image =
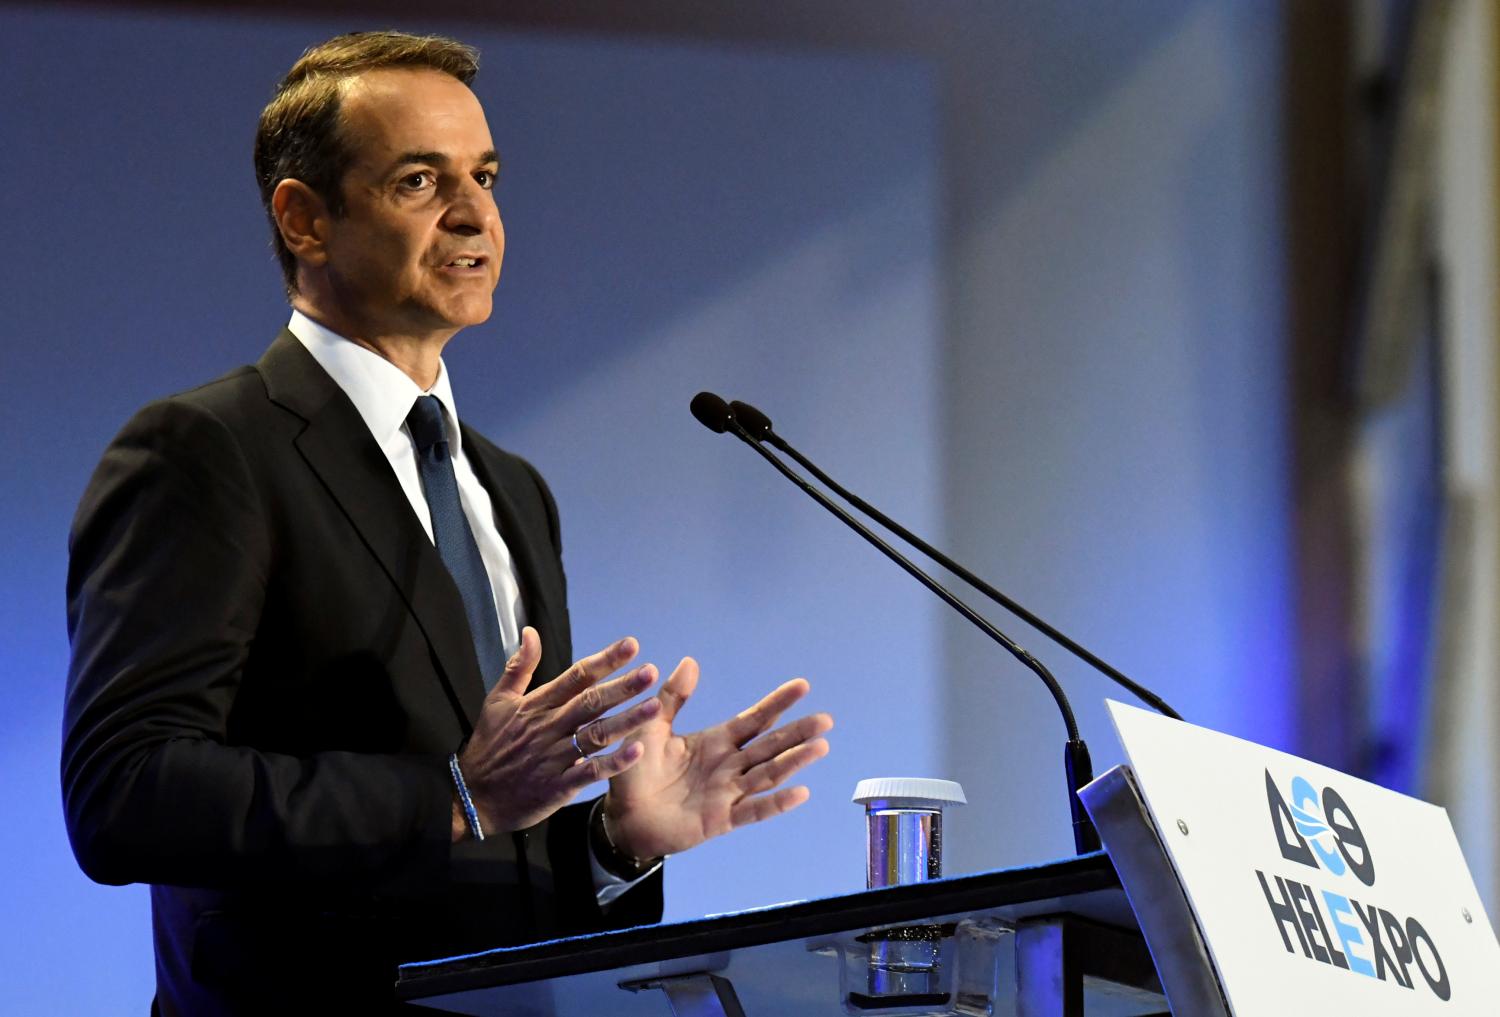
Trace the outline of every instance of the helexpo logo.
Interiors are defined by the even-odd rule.
[[[1283,859],[1318,871],[1316,876],[1302,871],[1299,878],[1255,872],[1287,952],[1302,953],[1305,958],[1413,990],[1413,968],[1437,998],[1447,1002],[1451,996],[1451,984],[1439,951],[1428,932],[1414,916],[1402,920],[1388,910],[1366,902],[1376,884],[1375,855],[1346,799],[1332,786],[1319,791],[1302,776],[1292,776],[1285,796],[1268,769],[1265,781],[1272,833]],[[1337,887],[1317,889],[1307,879],[1323,883],[1337,880]]]

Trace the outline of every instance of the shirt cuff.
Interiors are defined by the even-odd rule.
[[[662,866],[661,860],[633,879],[625,879],[605,869],[596,852],[591,838],[588,849],[589,862],[598,905],[603,908],[627,892],[636,885],[656,873]],[[600,803],[596,802],[592,808],[600,808]]]

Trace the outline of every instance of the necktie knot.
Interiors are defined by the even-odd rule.
[[[436,396],[424,395],[416,400],[406,419],[409,431],[419,452],[425,455],[439,443],[447,444],[446,429],[440,400]]]

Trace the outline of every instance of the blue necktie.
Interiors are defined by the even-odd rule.
[[[434,396],[419,396],[405,421],[416,447],[419,474],[431,516],[435,544],[462,597],[486,691],[494,686],[503,670],[504,654],[492,587],[472,531],[462,509],[440,400]]]

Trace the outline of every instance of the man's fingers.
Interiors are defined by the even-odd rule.
[[[502,674],[490,692],[488,697],[503,696],[519,696],[524,695],[541,656],[540,636],[532,626],[524,626],[521,635],[521,645],[506,663]]]
[[[791,748],[747,771],[740,783],[745,794],[758,794],[778,786],[798,771],[828,754],[829,745],[826,740],[819,738]]]
[[[783,712],[805,696],[811,687],[805,679],[797,678],[784,683],[753,706],[726,722],[727,731],[736,746],[743,746],[772,726]]]
[[[570,733],[578,730],[610,710],[649,688],[656,681],[657,671],[653,664],[645,664],[615,679],[588,687],[570,701],[557,708],[552,723],[556,730]]]
[[[669,721],[673,719],[695,690],[699,676],[699,666],[693,658],[685,656],[674,670],[658,694],[665,708],[665,716]]]
[[[810,797],[810,790],[803,785],[790,788],[784,788],[773,793],[744,798],[732,807],[730,817],[732,825],[736,828],[780,815],[806,802]]]
[[[793,746],[825,734],[834,727],[832,717],[826,713],[819,713],[800,718],[756,739],[742,749],[742,766],[747,770],[774,757]]]
[[[576,662],[555,679],[530,694],[537,706],[555,708],[567,703],[604,678],[633,659],[638,651],[638,645],[634,637],[626,637],[606,648]]]
[[[593,783],[614,777],[639,762],[644,753],[644,748],[639,741],[632,741],[612,753],[593,755],[579,760],[568,769],[561,778],[566,793],[572,795]]]
[[[577,745],[587,754],[591,755],[624,738],[651,721],[661,712],[662,704],[658,699],[653,697],[637,704],[621,713],[583,723],[575,729]]]

